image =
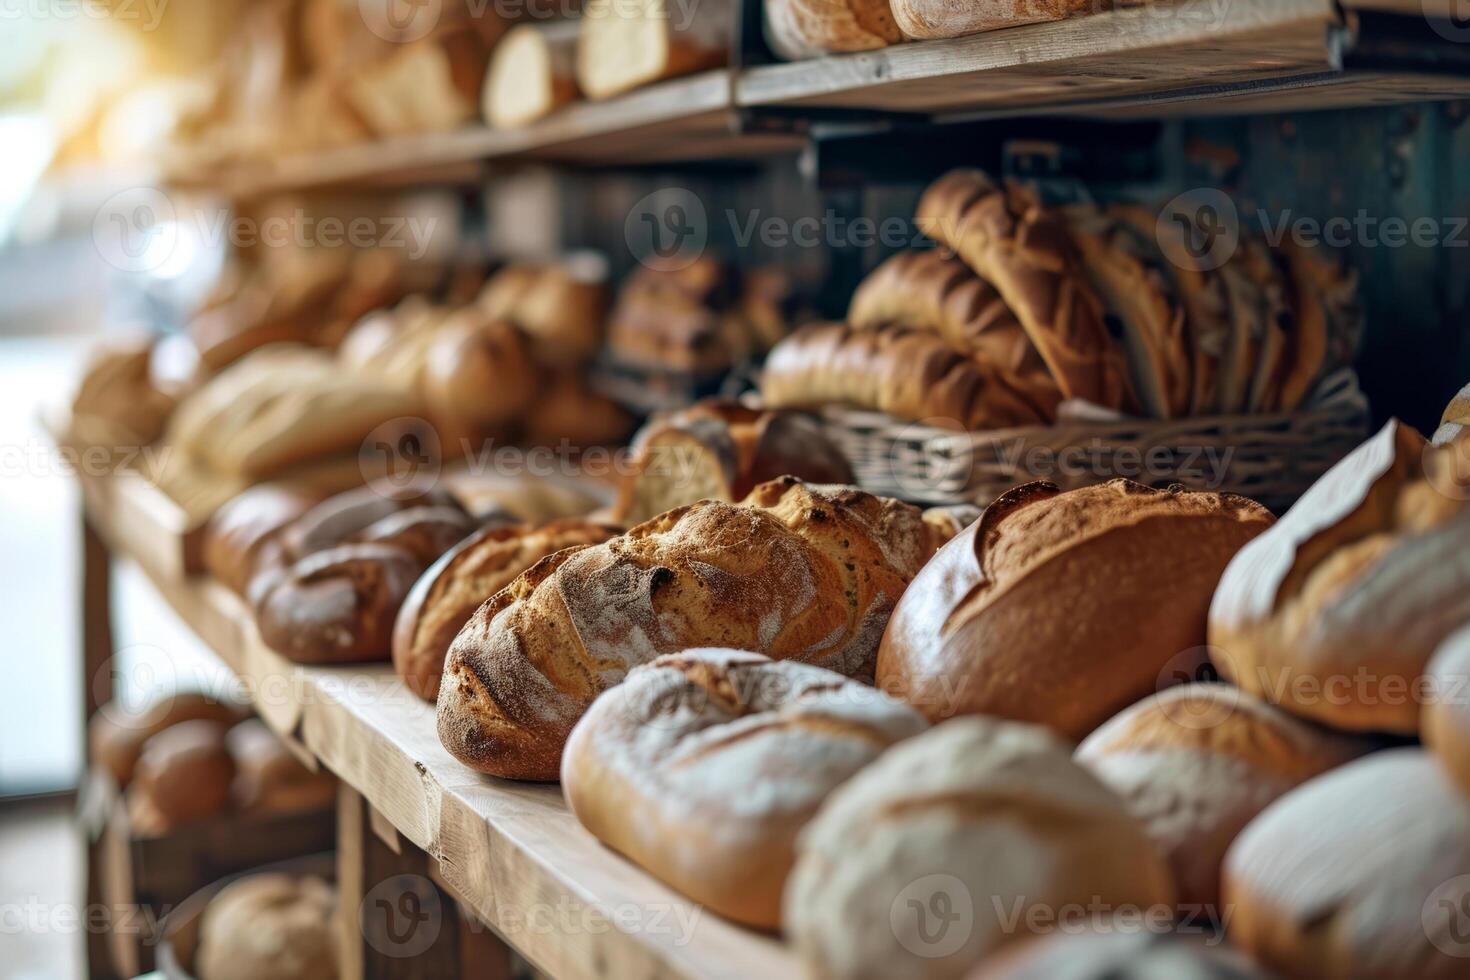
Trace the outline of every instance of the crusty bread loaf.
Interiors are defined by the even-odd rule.
[[[344,93],[354,109],[378,136],[397,137],[421,133],[449,132],[476,117],[480,90],[488,60],[489,47],[477,32],[466,27],[448,27],[399,46],[387,57],[362,67],[349,78]],[[479,19],[489,23],[499,18],[486,17]]]
[[[786,931],[811,976],[834,978],[961,978],[984,956],[1077,908],[1172,910],[1175,895],[1167,867],[1120,799],[1070,759],[1069,746],[1041,728],[982,718],[953,720],[895,746],[835,792],[799,837],[797,865],[788,882],[783,906]]]
[[[589,277],[567,265],[554,264],[539,268],[528,287],[504,316],[523,330],[531,338],[534,356],[539,363],[552,368],[568,368],[580,365],[596,355],[603,343],[611,296],[607,284],[600,279]],[[479,301],[482,306],[493,305],[483,292]]]
[[[900,593],[929,556],[930,541],[917,508],[852,489],[816,487],[786,478],[759,485],[741,505],[706,500],[667,513],[601,545],[563,550],[536,564],[478,609],[450,647],[437,702],[440,740],[455,757],[476,770],[514,778],[555,780],[566,735],[599,693],[622,680],[629,669],[663,654],[713,644],[759,651],[775,659],[813,663],[853,677],[870,677],[879,635]]]
[[[1426,673],[1428,701],[1424,707],[1422,730],[1424,740],[1451,778],[1470,796],[1470,628],[1462,628],[1447,638],[1439,648],[1430,662]]]
[[[822,53],[871,50],[901,42],[904,38],[893,18],[889,0],[765,0],[762,6],[765,37],[773,52],[786,60],[798,60],[813,57]]]
[[[426,567],[477,529],[479,523],[456,505],[411,507],[386,515],[352,537],[355,542],[392,546],[407,552],[422,567]]]
[[[623,283],[609,320],[608,349],[623,363],[647,368],[703,374],[723,372],[744,361],[764,346],[754,335],[753,327],[739,311],[740,283],[733,269],[712,256],[704,254],[688,265],[669,270],[654,264],[640,266]]]
[[[252,718],[233,726],[226,735],[226,744],[235,763],[236,774],[231,791],[232,802],[242,810],[253,812],[285,812],[314,809],[325,810],[333,807],[338,793],[337,780],[325,768],[314,772],[308,769],[262,721]]]
[[[351,542],[377,522],[402,511],[418,508],[462,509],[453,494],[445,489],[425,484],[415,484],[399,487],[379,482],[340,493],[318,503],[283,529],[279,538],[289,560],[295,560],[322,550]]]
[[[996,288],[1035,345],[1065,397],[1083,399],[1105,407],[1132,410],[1137,404],[1121,357],[1106,329],[1101,303],[1089,285],[1064,220],[1058,212],[1042,207],[1034,195],[1015,184],[1001,189],[977,170],[954,170],[924,192],[915,215],[921,231],[959,255],[971,269]]]
[[[1121,327],[1123,349],[1128,361],[1130,376],[1144,411],[1153,418],[1166,419],[1182,417],[1189,410],[1193,386],[1184,307],[1176,299],[1166,261],[1152,233],[1145,233],[1113,214],[1089,205],[1069,210],[1070,223],[1087,276],[1110,314]]]
[[[265,872],[242,878],[223,888],[207,905],[201,924],[195,968],[200,980],[312,980],[339,975],[341,929],[335,891],[319,878]]]
[[[511,28],[494,49],[482,92],[482,112],[489,123],[496,128],[512,128],[526,125],[549,114],[578,97],[575,70],[576,47],[579,28],[576,20],[524,23]]]
[[[1223,575],[1210,610],[1210,654],[1226,679],[1297,714],[1343,729],[1417,734],[1421,704],[1413,692],[1435,647],[1454,629],[1470,621],[1470,592],[1463,587],[1470,558],[1470,494],[1456,491],[1453,474],[1435,475],[1456,456],[1452,448],[1429,449],[1419,434],[1394,420],[1324,475],[1271,531],[1240,551]]]
[[[399,608],[424,565],[402,548],[376,544],[347,544],[309,554],[265,581],[253,586],[257,623],[263,641],[286,658],[303,663],[341,663],[389,659],[392,627]]]
[[[230,802],[230,788],[235,775],[235,765],[226,745],[224,725],[212,720],[189,720],[170,726],[147,740],[138,759],[134,777],[127,790],[130,820],[134,832],[147,836],[157,835],[179,826],[210,817],[226,809]]]
[[[1074,758],[1120,795],[1170,863],[1181,903],[1203,909],[1221,921],[1229,917],[1219,895],[1221,864],[1234,837],[1267,805],[1297,785],[1364,753],[1369,745],[1309,725],[1239,689],[1221,684],[1188,684],[1163,691],[1129,707],[1092,733],[1078,748]]]
[[[809,665],[724,649],[695,649],[663,656],[631,671],[625,681],[601,695],[571,733],[561,771],[567,800],[578,820],[593,834],[705,908],[745,924],[772,930],[780,926],[782,889],[793,863],[795,837],[829,793],[892,745],[928,726],[914,710],[860,683]]]
[[[957,37],[1027,24],[1057,20],[1077,14],[1091,13],[1100,9],[1097,0],[1032,0],[1022,3],[1010,0],[893,0],[893,14],[900,30],[908,37],[920,40]]]
[[[426,349],[421,381],[425,401],[435,417],[482,427],[491,427],[514,423],[537,396],[539,376],[527,336],[507,321],[487,319],[471,306],[448,316]]]
[[[409,689],[431,703],[437,698],[445,658],[452,640],[480,605],[541,559],[567,547],[597,544],[621,533],[618,527],[570,518],[535,528],[523,525],[484,528],[441,556],[417,581],[397,614],[391,647],[395,669]]]
[[[1048,483],[1029,484],[1007,492],[988,507],[982,517],[938,552],[897,607],[884,636],[876,670],[879,686],[915,705],[933,721],[956,714],[978,713],[1042,723],[1073,739],[1081,738],[1117,711],[1156,690],[1160,673],[1173,657],[1205,643],[1206,612],[1220,574],[1237,549],[1272,523],[1269,511],[1249,500],[1229,494],[1152,489],[1122,479],[1063,493]]]
[[[244,595],[259,560],[270,560],[263,555],[278,545],[277,540],[284,529],[318,502],[315,494],[276,484],[260,484],[239,494],[217,510],[205,528],[201,545],[205,569],[238,594]]]
[[[1318,980],[1447,980],[1465,977],[1465,957],[1470,951],[1463,929],[1463,911],[1470,900],[1470,803],[1423,750],[1406,748],[1373,754],[1309,782],[1277,801],[1246,828],[1229,851],[1225,869],[1225,898],[1233,913],[1229,933],[1231,941],[1282,977]]]
[[[126,787],[130,782],[143,747],[150,738],[175,725],[194,720],[212,721],[224,726],[233,725],[245,717],[247,709],[241,704],[199,692],[174,692],[135,712],[117,701],[105,703],[88,721],[88,743],[90,760],[108,771],[120,787]]]
[[[788,474],[813,483],[849,484],[855,480],[844,455],[809,418],[795,413],[753,409],[736,402],[710,399],[647,424],[635,438],[635,457],[621,487],[615,516],[626,525],[638,524],[668,511],[704,499],[739,501],[757,484]]]
[[[844,324],[829,323],[806,326],[779,343],[767,358],[760,380],[761,401],[770,408],[813,408],[832,403],[883,412],[903,420],[948,424],[967,431],[1035,424],[1043,419],[1007,374],[963,354],[930,332],[897,325],[860,331]]]
[[[668,0],[588,0],[583,6],[577,49],[576,75],[580,90],[590,99],[599,100],[618,95],[649,83],[723,65],[728,59],[730,33],[734,25],[733,5],[726,0],[710,0],[692,8],[675,9]]]
[[[1127,914],[1111,916],[1104,914],[1086,928],[1070,923],[1036,939],[1012,945],[986,960],[967,980],[1271,980],[1245,956],[1225,945],[1222,937],[1203,935],[1196,931],[1157,932]]]

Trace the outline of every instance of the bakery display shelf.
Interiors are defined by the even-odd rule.
[[[348,185],[404,186],[422,183],[471,181],[482,175],[486,164],[521,161],[565,162],[586,165],[628,165],[719,159],[798,151],[801,139],[785,133],[740,133],[735,126],[730,72],[715,70],[656,84],[604,102],[576,102],[537,122],[517,129],[492,129],[481,124],[455,132],[416,135],[280,158],[257,165],[217,168],[179,168],[169,176],[173,185],[215,188],[237,199],[291,189]]]
[[[433,708],[406,690],[388,665],[316,667],[291,663],[265,646],[243,601],[211,578],[175,576],[166,558],[171,548],[139,548],[140,534],[124,526],[132,514],[148,514],[158,491],[143,481],[86,476],[88,519],[117,556],[134,559],[176,613],[242,681],[259,715],[270,727],[361,794],[392,830],[437,860],[436,876],[482,921],[543,972],[554,977],[761,977],[771,980],[798,975],[795,959],[777,940],[732,925],[700,909],[597,842],[572,817],[557,786],[500,781],[471,772],[449,756],[438,740]]]
[[[922,114],[941,120],[1005,115],[1054,113],[1106,117],[1156,117],[1164,115],[1269,112],[1470,97],[1470,77],[1464,73],[1465,47],[1433,31],[1423,14],[1440,0],[1363,0],[1230,0],[1159,0],[1155,3],[1058,22],[1026,26],[951,40],[898,45],[880,50],[753,68],[736,79],[736,99],[741,106],[849,110],[860,109]],[[1353,69],[1355,53],[1380,49],[1390,39],[1412,38],[1402,71],[1389,70],[1381,60],[1370,69]]]

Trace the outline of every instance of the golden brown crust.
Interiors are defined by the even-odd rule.
[[[872,50],[900,42],[904,39],[893,17],[888,0],[772,0],[763,5],[765,35],[773,50],[788,61],[806,58],[825,52]]]
[[[274,484],[262,484],[244,491],[218,509],[205,527],[201,547],[205,569],[237,593],[243,595],[255,570],[257,558],[276,540],[288,525],[308,511],[318,501],[315,494]]]
[[[958,37],[1021,25],[1062,19],[1073,15],[1093,13],[1100,9],[1099,0],[1027,0],[1023,3],[1015,0],[903,0],[894,0],[892,7],[896,22],[903,33],[910,38],[923,40]],[[1111,6],[1104,0],[1101,7]]]
[[[535,529],[526,526],[490,527],[476,533],[440,557],[417,581],[400,609],[394,628],[392,644],[394,667],[407,687],[420,697],[432,703],[437,697],[445,656],[455,636],[479,606],[540,559],[568,547],[600,543],[621,532],[616,526],[572,519],[554,522]]]
[[[1006,493],[932,559],[896,609],[879,651],[877,681],[882,688],[911,702],[934,721],[956,714],[979,713],[1042,723],[1078,739],[1121,708],[1152,691],[1169,659],[1204,644],[1206,611],[1220,573],[1238,548],[1271,524],[1271,514],[1254,502],[1229,494],[1150,489],[1123,479],[1064,493],[1049,484],[1029,484]]]
[[[247,712],[243,706],[197,692],[181,692],[169,696],[136,713],[115,702],[104,704],[88,722],[88,741],[90,758],[109,772],[121,788],[129,784],[143,746],[150,738],[175,725],[194,720],[213,721],[225,727],[240,722]]]
[[[132,783],[128,789],[130,812],[135,818],[135,830],[146,835],[159,834],[178,826],[206,818],[224,810],[230,803],[230,787],[235,775],[235,765],[225,743],[225,727],[216,721],[192,720],[173,725],[150,738],[143,746]]]
[[[1136,403],[1122,360],[1107,332],[1100,302],[1087,282],[1062,216],[1041,206],[1034,196],[1014,185],[1003,190],[978,171],[957,169],[930,186],[921,199],[915,216],[922,231],[960,256],[972,270],[994,286],[1021,323],[1066,398],[1080,398],[1110,408],[1132,409]]]
[[[600,545],[563,550],[537,563],[479,608],[451,645],[438,695],[440,741],[460,761],[483,772],[515,778],[555,779],[566,735],[594,698],[640,663],[690,647],[712,645],[760,651],[774,659],[792,659],[827,667],[849,676],[870,677],[879,634],[897,598],[929,555],[930,544],[918,508],[851,489],[815,487],[787,478],[758,486],[742,504],[704,501],[662,515]]]
[[[307,768],[263,722],[253,717],[231,728],[226,737],[227,746],[235,762],[236,774],[231,792],[232,801],[243,810],[258,812],[286,812],[311,809],[329,810],[336,801],[338,789],[336,779],[324,768],[314,772]]]

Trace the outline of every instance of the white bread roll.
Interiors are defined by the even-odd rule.
[[[820,668],[734,650],[696,649],[664,656],[632,671],[624,682],[603,694],[573,730],[562,763],[562,780],[569,805],[587,830],[677,889],[719,914],[756,927],[775,929],[781,924],[781,892],[794,860],[794,839],[829,793],[896,742],[925,730],[927,723],[917,712],[869,687]]]
[[[1070,759],[1069,747],[1042,728],[983,718],[953,720],[893,748],[834,793],[799,838],[797,865],[787,884],[783,925],[811,975],[829,978],[960,978],[984,956],[1039,927],[1098,907],[1173,910],[1174,888],[1166,865],[1118,797]]]
[[[1470,935],[1465,934],[1465,909],[1470,907],[1470,801],[1446,778],[1432,758],[1420,749],[1400,749],[1372,755],[1304,784],[1275,803],[1247,827],[1230,850],[1226,860],[1224,894],[1234,916],[1228,928],[1231,940],[1267,967],[1285,977],[1318,980],[1449,980],[1470,975]]]
[[[1366,751],[1368,745],[1313,727],[1237,688],[1221,684],[1190,684],[1163,691],[1125,710],[1087,737],[1073,756],[1122,797],[1170,863],[1184,905],[1199,906],[1220,916],[1219,870],[1231,841],[1263,808],[1295,786]]]

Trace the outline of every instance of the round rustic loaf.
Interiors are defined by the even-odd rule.
[[[831,978],[962,978],[979,960],[1010,942],[1096,909],[1167,916],[1173,911],[1174,891],[1166,864],[1119,798],[1071,760],[1069,747],[1044,728],[984,718],[954,719],[893,748],[833,793],[799,838],[797,862],[784,894],[784,925],[810,975]]]
[[[663,656],[630,672],[625,682],[602,694],[572,731],[562,763],[562,784],[573,813],[590,832],[703,906],[742,923],[771,930],[780,927],[782,890],[794,859],[794,838],[829,793],[893,744],[928,727],[919,713],[867,686],[813,666],[733,650],[697,649]]]
[[[1431,654],[1447,635],[1470,621],[1470,501],[1470,494],[1453,482],[1454,447],[1428,448],[1419,434],[1393,420],[1324,475],[1275,527],[1242,549],[1224,572],[1210,609],[1210,654],[1224,678],[1299,715],[1342,729],[1415,734],[1419,731],[1423,674]]]
[[[968,980],[1268,980],[1266,974],[1237,951],[1220,944],[1222,938],[1157,931],[1125,918],[1102,919],[1086,931],[1058,932],[1023,943],[1014,944],[981,965]]]
[[[438,699],[438,728],[442,743],[457,759],[481,771],[510,778],[557,779],[563,745],[574,724],[600,692],[622,681],[628,670],[663,654],[706,645],[755,650],[774,659],[803,661],[861,679],[871,678],[879,636],[898,598],[933,547],[918,508],[851,489],[813,486],[788,477],[758,486],[740,505],[707,500],[669,512],[603,544],[563,550],[537,563],[478,609],[450,646]]]
[[[1439,649],[1430,662],[1427,673],[1429,700],[1423,711],[1423,735],[1424,741],[1452,778],[1466,793],[1470,795],[1470,627],[1451,635]]]
[[[1237,688],[1221,684],[1191,684],[1169,689],[1131,706],[1092,733],[1077,749],[1074,758],[1120,795],[1169,862],[1182,902],[1220,919],[1219,870],[1231,841],[1264,807],[1295,786],[1368,750],[1367,744],[1313,727]]]
[[[88,733],[91,758],[106,769],[121,787],[126,787],[131,780],[144,744],[155,735],[182,722],[197,720],[213,721],[226,726],[240,722],[248,713],[244,705],[200,692],[178,692],[159,699],[140,711],[132,711],[116,700],[103,705],[90,719]]]
[[[242,878],[225,887],[211,901],[204,912],[195,967],[200,980],[313,980],[339,975],[337,908],[335,891],[319,878],[266,873]]]
[[[394,668],[410,690],[431,703],[437,698],[445,658],[453,639],[481,604],[541,559],[565,548],[599,543],[621,533],[617,526],[568,518],[537,528],[523,526],[489,527],[477,532],[443,555],[416,582],[401,607],[395,623],[392,644]]]
[[[1173,658],[1205,643],[1206,612],[1221,571],[1238,548],[1271,524],[1271,515],[1260,505],[1235,495],[1149,488],[1123,479],[1064,493],[1048,483],[1029,484],[1007,492],[988,507],[980,519],[945,545],[915,580],[889,622],[878,656],[878,686],[908,701],[934,721],[957,714],[984,714],[1046,724],[1073,739],[1081,738],[1115,712],[1156,690],[1160,673]]]
[[[1230,850],[1225,864],[1224,895],[1233,915],[1228,932],[1233,942],[1283,977],[1319,980],[1447,980],[1466,977],[1470,954],[1465,910],[1470,907],[1470,801],[1442,772],[1434,759],[1420,749],[1398,749],[1371,755],[1306,783],[1273,804],[1245,829]]]
[[[209,817],[224,810],[230,802],[230,787],[235,775],[235,764],[226,746],[224,726],[215,721],[193,720],[174,725],[149,739],[145,744],[128,791],[130,816],[135,831],[144,834],[160,834],[178,826]]]

